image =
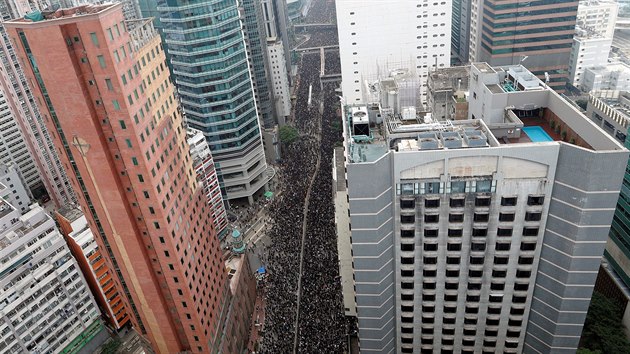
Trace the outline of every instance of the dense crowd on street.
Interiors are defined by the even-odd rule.
[[[295,124],[301,138],[284,149],[282,172],[284,188],[283,194],[272,202],[269,212],[272,224],[270,232],[271,244],[268,250],[268,268],[269,276],[266,281],[266,314],[263,339],[258,352],[264,353],[323,353],[340,353],[345,351],[347,346],[347,325],[344,317],[339,272],[332,192],[332,154],[335,143],[340,138],[331,128],[332,120],[337,119],[335,112],[340,104],[332,86],[325,86],[324,92],[320,92],[319,75],[321,60],[319,53],[303,55],[300,66],[295,111]],[[298,291],[298,280],[300,276],[300,255],[304,249],[300,288]],[[309,86],[312,86],[312,102],[308,106]],[[298,292],[300,292],[299,319],[297,315]],[[307,200],[306,229],[303,228]],[[319,110],[323,102],[323,115]]]

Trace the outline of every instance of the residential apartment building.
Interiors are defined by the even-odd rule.
[[[361,353],[431,353],[441,351],[464,353],[576,353],[628,156],[627,150],[521,65],[495,69],[484,63],[475,63],[470,67],[468,120],[440,122],[420,116],[403,120],[399,115],[384,114],[382,124],[372,121],[367,106],[344,106],[345,154],[355,297]]]
[[[402,69],[415,72],[420,79],[421,85],[419,96],[422,105],[426,102],[426,81],[430,70],[450,66],[451,44],[451,24],[452,4],[451,0],[424,0],[416,2],[410,1],[400,2],[396,7],[385,1],[367,1],[360,4],[353,0],[336,0],[337,25],[339,38],[343,96],[348,104],[365,103],[370,92],[370,84],[382,77],[387,77],[390,72]]]
[[[201,2],[191,4],[186,1],[167,2],[159,0],[158,9],[168,52],[170,56],[175,82],[188,125],[203,132],[210,146],[226,199],[247,198],[252,204],[254,195],[264,187],[267,182],[265,158],[258,115],[249,64],[247,48],[237,1]]]
[[[125,325],[130,323],[130,316],[124,304],[121,293],[112,278],[114,276],[112,270],[108,266],[99,248],[93,233],[89,227],[87,219],[79,208],[65,207],[56,211],[54,216],[59,226],[60,230],[86,281],[100,309],[102,316],[107,322],[110,328],[114,330],[119,330]]]
[[[612,38],[614,34],[618,11],[619,6],[616,1],[610,0],[581,0],[579,3],[576,21],[578,27],[589,30],[605,38]]]
[[[21,67],[17,61],[12,45],[3,26],[0,24],[0,89],[4,93],[5,107],[5,116],[4,132],[13,131],[16,124],[21,133],[21,138],[13,141],[16,145],[8,149],[9,155],[14,155],[13,160],[21,161],[19,171],[25,178],[29,194],[39,199],[46,191],[57,207],[62,205],[76,203],[76,197],[71,188],[66,174],[60,162],[48,131],[45,126]],[[0,12],[3,21],[23,16],[33,10],[42,9],[50,5],[46,2],[24,2],[0,1]]]
[[[574,38],[571,52],[569,60],[569,82],[574,86],[581,89],[586,92],[588,86],[582,88],[586,69],[608,64],[608,59],[612,42],[612,38],[606,38],[598,36],[592,36],[583,30],[578,30]]]
[[[225,328],[247,326],[247,321],[231,320],[232,294],[221,255],[221,251],[202,186],[196,181],[181,113],[169,75],[160,39],[149,20],[124,21],[121,4],[106,4],[65,9],[30,20],[19,19],[4,23],[29,80],[35,84],[34,93],[49,129],[54,131],[54,141],[91,228],[117,288],[121,290],[124,305],[130,313],[130,321],[139,333],[147,336],[156,352],[169,353],[188,351],[195,353],[220,352],[231,353],[240,351],[247,339],[238,336],[221,337]]]
[[[202,132],[189,128],[187,131],[187,142],[189,146],[191,156],[199,185],[203,186],[206,196],[212,219],[217,235],[220,239],[224,238],[228,231],[228,220],[222,196],[219,182],[211,152]]]
[[[62,236],[56,228],[54,220],[39,206],[35,204],[23,215],[5,201],[0,200],[0,298],[0,347],[4,353],[91,353],[105,340],[109,337],[100,319],[99,311],[76,261],[72,256]]]
[[[578,0],[562,0],[554,1],[548,0],[532,3],[507,3],[490,0],[482,0],[471,3],[471,24],[469,58],[471,62],[487,62],[493,66],[520,64],[525,66],[541,80],[546,81],[545,73],[549,76],[548,85],[557,90],[563,91],[569,77],[569,60],[575,28],[578,5]]]

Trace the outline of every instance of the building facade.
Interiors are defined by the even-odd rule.
[[[471,3],[471,27],[469,57],[471,62],[487,62],[493,66],[521,64],[526,67],[541,80],[545,81],[545,72],[549,77],[549,86],[557,90],[563,90],[568,81],[569,73],[569,60],[575,28],[578,5],[578,0],[543,1],[525,6],[511,3],[501,3],[490,0],[483,0]]]
[[[453,0],[453,9],[451,29],[451,48],[452,54],[451,65],[460,65],[468,63],[469,57],[470,38],[471,2],[470,0]]]
[[[269,62],[267,54],[267,48],[265,22],[263,15],[263,9],[260,0],[240,0],[240,9],[242,20],[244,24],[244,36],[250,65],[254,96],[256,101],[259,117],[262,123],[261,126],[268,128],[276,124],[274,100],[273,91],[270,87],[270,83]]]
[[[23,215],[5,201],[0,201],[0,224],[3,230],[0,234],[0,317],[0,347],[4,353],[34,353],[39,352],[62,353],[90,353],[109,337],[101,321],[99,311],[76,261],[72,256],[54,221],[41,207],[34,205]]]
[[[202,132],[189,128],[187,131],[187,142],[189,146],[192,159],[198,182],[204,189],[212,217],[213,224],[219,238],[223,239],[228,231],[228,221],[220,186],[211,152]]]
[[[282,42],[276,38],[270,37],[267,40],[267,54],[270,64],[270,71],[271,77],[270,84],[273,92],[275,108],[277,119],[279,125],[284,125],[291,112],[291,98],[289,78],[286,70],[285,53],[284,46]]]
[[[355,0],[337,0],[336,4],[337,24],[339,40],[343,95],[348,104],[364,103],[370,92],[369,85],[379,78],[389,76],[390,72],[402,69],[415,72],[421,81],[422,88],[419,96],[423,105],[426,100],[426,81],[430,70],[449,66],[451,51],[451,26],[452,4],[450,0],[435,2],[424,1],[420,2],[406,1],[395,6],[383,1],[371,1],[358,6]]]
[[[108,267],[85,217],[79,208],[64,207],[56,211],[54,216],[68,246],[89,286],[103,317],[107,322],[111,329],[118,330],[130,322],[130,316],[123,302],[121,293],[112,278],[113,272]]]
[[[574,37],[572,48],[569,60],[569,82],[574,86],[587,92],[587,86],[582,87],[585,78],[585,69],[601,66],[607,64],[610,50],[612,43],[612,38],[605,38],[596,36],[592,37],[582,31]]]
[[[158,9],[167,47],[171,60],[175,82],[188,125],[203,132],[206,137],[214,158],[224,194],[228,199],[247,198],[252,202],[254,194],[262,189],[267,181],[265,174],[266,165],[259,121],[250,71],[246,44],[237,2],[233,0],[228,0],[209,3],[194,3],[170,1],[158,1]]]
[[[0,164],[0,181],[4,188],[0,190],[0,197],[11,205],[21,213],[24,213],[29,210],[30,202],[29,194],[25,188],[18,170],[15,165],[6,165]]]
[[[34,21],[18,19],[4,23],[29,80],[36,84],[35,96],[49,129],[55,132],[54,141],[86,217],[109,268],[113,270],[113,280],[122,293],[124,306],[129,310],[131,322],[138,332],[147,336],[156,352],[167,353],[186,351],[197,353],[229,351],[228,347],[243,338],[221,339],[222,330],[229,322],[230,296],[226,273],[220,254],[220,248],[203,189],[196,180],[181,114],[165,61],[160,39],[149,20],[125,21],[120,3],[71,8],[45,15]]]
[[[613,209],[628,155],[623,146],[599,129],[570,104],[521,66],[493,68],[483,62],[470,67],[468,120],[440,122],[420,117],[403,121],[395,115],[383,116],[383,125],[370,129],[368,136],[361,127],[367,114],[367,107],[351,106],[344,109],[344,126],[354,282],[361,353],[431,353],[439,350],[466,353],[574,353],[577,347],[606,240]]]
[[[627,91],[609,90],[597,90],[589,93],[589,98],[585,115],[588,117],[603,130],[623,144],[625,143],[630,125],[630,95]]]

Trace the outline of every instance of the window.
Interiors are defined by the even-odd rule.
[[[461,249],[461,244],[459,243],[449,243],[447,246],[447,250],[450,251],[460,251]]]
[[[466,189],[466,181],[452,181],[451,184],[451,193],[465,193]]]
[[[415,233],[414,230],[401,230],[401,237],[404,238],[413,238]]]
[[[438,235],[438,229],[425,229],[424,232],[424,237],[437,237]]]
[[[459,223],[463,222],[464,218],[464,214],[462,213],[457,213],[455,214],[449,214],[449,222],[455,223]]]
[[[132,143],[130,139],[125,139],[126,144],[128,148],[132,148]]]
[[[424,222],[427,223],[438,223],[439,221],[439,214],[426,214],[424,217]]]
[[[404,277],[413,277],[414,275],[414,270],[401,270],[401,276]]]
[[[540,221],[541,219],[542,214],[539,212],[526,212],[525,217],[525,221]]]
[[[459,264],[460,260],[460,258],[458,257],[447,257],[447,264]]]
[[[123,85],[126,85],[127,84],[127,80],[125,74],[122,74],[121,77],[121,79],[123,83]]]
[[[437,271],[435,270],[427,269],[423,269],[423,276],[426,277],[435,277],[437,275]]]
[[[440,200],[438,199],[426,199],[425,202],[425,208],[438,208],[440,205]]]
[[[529,265],[533,264],[533,257],[528,257],[520,256],[518,262],[521,265]]]
[[[400,200],[400,205],[401,209],[414,209],[415,207],[415,200],[411,199],[413,200]]]
[[[401,282],[401,289],[410,290],[412,290],[414,287],[414,283],[412,282]]]
[[[401,215],[400,218],[401,223],[406,224],[413,224],[415,221],[415,215]]]
[[[414,184],[412,183],[405,183],[401,184],[401,194],[404,195],[413,195],[414,193]]]
[[[483,271],[481,270],[469,270],[469,277],[482,277],[483,273]]]
[[[501,205],[504,206],[515,206],[517,203],[517,197],[502,197],[501,200]]]
[[[423,285],[423,289],[430,290],[435,290],[436,288],[436,283],[434,282],[424,282]]]
[[[423,259],[423,263],[426,264],[433,265],[437,264],[437,257],[424,257]]]
[[[479,193],[486,193],[491,192],[492,186],[492,180],[478,180],[476,184],[476,192]]]
[[[501,290],[501,291],[505,289],[505,284],[503,283],[492,283],[491,286],[491,290]]]
[[[511,246],[511,244],[509,243],[497,243],[495,247],[496,250],[499,251],[509,251]]]
[[[401,300],[406,301],[413,301],[413,294],[401,294]]]
[[[124,120],[119,120],[119,123],[121,127],[121,129],[126,129],[126,125]]]
[[[535,227],[524,227],[523,230],[523,236],[537,236],[538,234],[539,228]]]
[[[492,275],[493,278],[505,278],[507,274],[507,271],[505,270],[493,270]]]
[[[543,205],[544,201],[544,196],[528,196],[528,198],[527,205],[532,206]]]
[[[106,30],[108,37],[110,41],[114,39],[113,36],[111,28],[107,28]]]
[[[106,85],[108,90],[112,91],[114,90],[113,85],[111,79],[107,78],[105,80]]]
[[[515,217],[515,214],[513,213],[500,213],[499,216],[499,221],[504,222],[510,222],[514,221]]]
[[[428,194],[436,194],[440,193],[440,183],[438,182],[428,182],[424,184],[425,186],[425,193]]]
[[[139,174],[137,175],[139,182],[143,183],[144,181],[143,175],[141,174]]]
[[[135,166],[138,166],[139,165],[138,161],[136,157],[132,157],[131,160],[132,160],[132,164]]]
[[[412,261],[414,261],[413,257],[401,257],[401,264],[411,264],[415,263]]]
[[[448,232],[448,236],[451,237],[461,237],[463,234],[463,229],[449,229]]]
[[[512,231],[514,231],[510,228],[498,228],[497,231],[497,236],[512,236]]]
[[[486,246],[485,243],[478,242],[475,242],[471,243],[471,250],[474,251],[485,251]]]
[[[116,100],[112,100],[112,103],[115,110],[120,110],[120,105],[118,101]]]
[[[481,198],[481,197],[475,199],[475,206],[480,207],[489,207],[491,203],[491,198]]]
[[[504,265],[508,264],[509,257],[503,257],[495,256],[494,259],[494,263],[500,265]]]
[[[149,199],[150,197],[148,191],[143,191],[143,194],[146,199]]]
[[[103,55],[99,55],[98,54],[97,59],[101,68],[105,68],[106,66],[105,59]]]
[[[463,198],[451,198],[450,201],[450,207],[453,208],[459,208],[464,207],[465,203],[465,199]]]
[[[536,243],[527,242],[523,242],[522,244],[521,242],[521,251],[531,251],[535,250],[536,246]]]
[[[472,232],[472,236],[477,237],[483,237],[487,236],[487,229],[485,228],[473,228]]]
[[[92,42],[96,47],[99,47],[99,43],[97,35],[95,32],[91,32],[90,35]]]
[[[488,222],[489,218],[489,214],[487,213],[475,213],[474,216],[473,221],[476,222]]]
[[[471,255],[470,260],[470,264],[479,265],[484,263],[484,258],[482,257],[472,257]]]
[[[413,244],[401,244],[401,250],[404,251],[414,251],[415,247],[416,246],[412,243]]]
[[[424,243],[423,248],[424,251],[437,251],[438,245],[434,243]]]

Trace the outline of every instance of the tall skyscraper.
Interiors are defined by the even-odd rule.
[[[253,90],[256,101],[259,117],[264,127],[269,128],[273,127],[276,123],[274,100],[273,92],[270,85],[270,74],[269,62],[267,52],[266,32],[264,26],[264,22],[263,11],[260,0],[242,0],[240,4],[241,14],[244,24],[244,35],[253,82]]]
[[[398,2],[395,6],[385,1],[367,1],[360,4],[353,0],[336,0],[336,8],[342,77],[342,91],[347,103],[363,103],[371,85],[377,78],[389,76],[389,72],[401,69],[412,69],[420,79],[422,86],[421,99],[423,103],[426,98],[426,82],[430,68],[449,67],[451,51],[451,29],[452,0],[433,2],[426,0],[419,2],[410,1]]]
[[[5,132],[10,130],[6,122],[13,120],[21,132],[21,137],[12,139],[11,144],[15,144],[8,151],[10,155],[20,155],[16,158],[22,161],[19,165],[19,169],[29,189],[30,195],[38,198],[46,192],[57,206],[76,203],[76,197],[73,192],[66,174],[60,162],[48,131],[45,126],[21,67],[17,61],[12,44],[9,40],[3,25],[0,24],[0,75],[0,89],[4,93],[4,100],[6,105],[4,117],[5,121]],[[50,6],[45,2],[27,2],[0,1],[0,12],[3,21],[23,16],[27,13]],[[24,145],[29,152],[25,154]]]
[[[544,82],[546,72],[549,78],[548,85],[557,90],[563,90],[568,80],[569,59],[575,27],[578,4],[578,0],[569,0],[547,1],[523,4],[517,3],[505,3],[492,0],[482,0],[471,3],[470,44],[469,52],[470,62],[487,62],[493,66],[499,66],[517,64],[522,64]]]
[[[468,63],[469,57],[470,38],[471,0],[453,0],[453,11],[451,29],[451,36],[452,64],[457,64],[459,65]]]
[[[226,199],[247,198],[252,203],[254,194],[263,188],[267,181],[265,173],[266,164],[248,59],[247,50],[237,0],[208,3],[202,2],[191,4],[186,1],[167,1],[159,0],[158,7],[167,49],[170,55],[175,80],[188,125],[204,133],[210,146]]]
[[[110,269],[114,270],[113,280],[122,291],[124,303],[138,332],[147,335],[157,353],[174,353],[186,350],[197,353],[239,350],[243,337],[225,337],[222,332],[239,324],[232,320],[230,284],[221,257],[221,252],[202,187],[196,181],[180,111],[170,79],[160,39],[149,20],[124,21],[121,3],[70,8],[29,19],[18,19],[4,23],[28,78],[35,86],[35,96],[49,129],[54,133],[54,141],[99,246]]]
[[[628,151],[522,66],[493,68],[485,63],[475,63],[470,67],[468,120],[441,122],[418,118],[403,121],[396,115],[382,115],[382,125],[368,115],[366,106],[346,106],[344,130],[355,295],[361,353],[432,353],[440,350],[459,353],[576,353],[628,156]]]

